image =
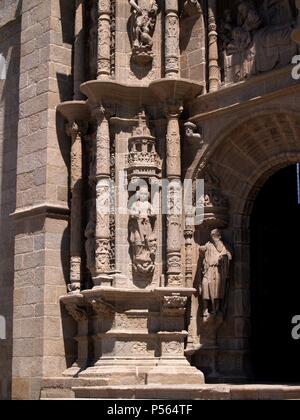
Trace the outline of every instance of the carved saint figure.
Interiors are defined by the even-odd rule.
[[[230,262],[232,259],[232,254],[222,240],[221,232],[217,229],[216,229],[211,232],[211,240],[205,245],[200,247],[200,253],[204,255],[204,267],[203,276],[200,293],[202,296],[204,308],[204,317],[208,317],[210,313],[217,314],[221,312],[222,304],[225,298],[229,272]]]
[[[130,241],[133,257],[133,267],[136,272],[145,275],[149,275],[153,274],[155,267],[154,263],[157,249],[157,240],[155,230],[156,215],[154,214],[154,210],[149,200],[149,192],[147,186],[141,186],[136,195],[137,199],[132,205],[130,209],[130,219],[129,223]]]
[[[157,15],[158,11],[158,6],[155,0],[129,0],[129,4],[131,5],[133,15],[132,34],[133,50],[133,54],[139,56],[139,55],[146,56],[150,57],[152,60],[153,54],[152,52],[153,42],[152,38],[156,22]]]

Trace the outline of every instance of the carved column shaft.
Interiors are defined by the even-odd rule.
[[[177,104],[174,106],[169,106],[167,109],[167,137],[166,141],[167,155],[167,176],[169,183],[168,202],[167,245],[168,286],[173,287],[182,286],[182,261],[181,257],[182,237],[181,223],[182,219],[182,202],[181,179],[181,144],[180,135],[179,118],[183,109],[181,105]]]
[[[216,0],[208,0],[208,50],[209,60],[208,58],[209,64],[209,91],[212,92],[219,90],[220,80],[219,56],[218,54],[218,37],[216,19]]]
[[[110,272],[110,143],[109,120],[109,116],[104,107],[100,104],[94,111],[97,122],[96,149],[96,219],[95,250],[96,259],[95,264],[95,269],[94,286],[99,286],[104,283],[110,282],[109,274]]]
[[[179,78],[179,27],[178,4],[178,0],[166,0],[165,3],[165,76],[168,78]]]
[[[98,37],[97,72],[97,79],[106,79],[110,77],[111,71],[111,7],[110,0],[98,0]]]
[[[187,227],[185,230],[184,234],[185,240],[185,277],[186,287],[192,288],[193,286],[193,263],[192,259],[193,243],[193,239],[194,231],[191,227]]]
[[[85,61],[84,46],[84,38],[83,15],[83,0],[76,0],[75,23],[75,30],[74,53],[74,100],[81,99],[83,96],[80,91],[80,85],[85,81],[84,74],[84,65]]]
[[[71,256],[70,271],[70,276],[71,280],[70,291],[75,292],[80,290],[81,278],[81,254],[82,232],[82,141],[81,136],[82,134],[81,129],[76,122],[68,124],[68,133],[71,137],[72,142],[71,151],[71,228],[70,251]]]

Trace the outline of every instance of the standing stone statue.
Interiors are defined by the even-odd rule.
[[[200,295],[202,295],[204,310],[204,317],[207,317],[211,314],[217,315],[221,313],[222,303],[224,302],[228,280],[230,264],[233,256],[222,240],[221,232],[217,229],[216,229],[211,232],[211,241],[205,245],[200,247],[200,251],[204,256],[204,269],[202,283],[200,289]]]
[[[130,209],[130,219],[129,223],[130,241],[133,259],[133,267],[135,272],[145,276],[149,276],[153,274],[155,267],[155,259],[157,248],[157,239],[155,231],[156,214],[155,216],[153,208],[149,200],[149,192],[147,186],[142,186],[137,193],[137,201],[134,202]]]
[[[152,51],[153,43],[153,39],[152,39],[155,27],[158,10],[158,6],[155,0],[128,0],[132,8],[132,51],[134,60],[140,64],[147,64],[152,61],[154,56]]]

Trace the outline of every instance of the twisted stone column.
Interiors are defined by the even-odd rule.
[[[167,238],[167,266],[168,286],[173,287],[183,286],[181,250],[182,246],[182,199],[181,176],[181,146],[180,135],[179,118],[182,112],[183,108],[179,102],[175,104],[167,106],[167,137],[166,141],[167,155],[167,177],[169,182],[168,195]]]
[[[178,4],[178,0],[165,0],[165,76],[168,78],[179,78],[179,27]]]
[[[111,4],[110,0],[98,0],[98,42],[97,65],[97,79],[108,79],[111,74]]]
[[[101,104],[94,108],[93,112],[97,122],[96,149],[96,223],[95,246],[95,274],[93,281],[95,287],[105,284],[111,284],[111,279],[109,275],[110,271],[110,144],[109,121],[109,115],[107,111]]]
[[[81,255],[82,233],[82,155],[82,141],[81,137],[84,133],[84,126],[74,122],[67,125],[67,132],[72,141],[71,150],[71,228],[70,251],[71,256],[70,267],[70,277],[71,283],[69,286],[69,292],[79,292],[81,284]]]
[[[84,66],[85,62],[84,45],[84,38],[83,15],[83,0],[76,0],[75,21],[75,30],[74,53],[74,100],[82,99],[84,97],[80,91],[80,86],[84,81],[84,70],[85,72]]]
[[[219,90],[220,80],[219,56],[218,54],[218,39],[216,19],[216,0],[208,0],[208,50],[209,72],[209,91],[212,92]]]

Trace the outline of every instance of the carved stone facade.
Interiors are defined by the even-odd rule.
[[[6,59],[7,75],[0,83],[1,168],[0,183],[1,236],[0,323],[2,314],[7,321],[7,339],[0,342],[0,398],[120,398],[125,395],[131,398],[237,398],[245,395],[244,389],[223,385],[212,389],[203,383],[246,383],[253,381],[251,363],[251,212],[258,192],[267,179],[281,168],[300,162],[300,89],[290,63],[299,52],[299,1],[289,0],[148,0],[96,0],[69,2],[11,1],[5,2],[5,14],[0,1],[0,54]],[[292,388],[279,391],[288,398],[299,398],[300,390]]]

